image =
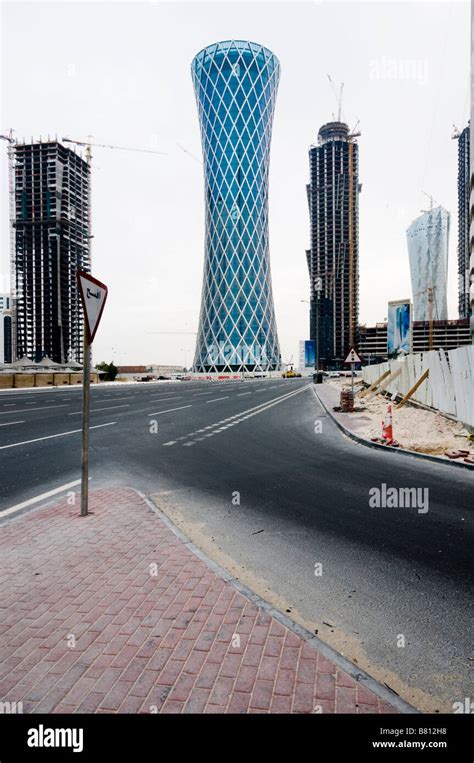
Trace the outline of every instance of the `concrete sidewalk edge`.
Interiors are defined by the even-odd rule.
[[[472,470],[472,467],[468,464],[454,460],[444,459],[438,456],[422,453],[407,449],[399,448],[374,442],[358,435],[348,428],[334,416],[334,412],[326,404],[320,397],[313,386],[312,389],[315,396],[318,401],[324,409],[330,416],[340,430],[350,438],[356,442],[370,448],[379,449],[392,452],[401,455],[428,460],[433,462],[439,464]]]
[[[226,582],[230,584],[240,593],[269,614],[289,630],[319,651],[325,657],[335,663],[337,667],[349,674],[352,679],[367,688],[383,701],[391,705],[402,714],[416,714],[420,712],[383,684],[377,681],[367,673],[324,642],[320,638],[304,627],[296,623],[239,581],[226,570],[210,558],[181,531],[173,523],[150,498],[135,488],[129,488],[137,493],[148,506],[189,550]]]

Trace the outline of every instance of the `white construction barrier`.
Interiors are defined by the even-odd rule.
[[[429,368],[429,375],[412,395],[413,400],[454,417],[470,429],[474,430],[474,346],[470,345],[447,351],[443,349],[409,355],[402,359],[371,366],[367,366],[362,369],[362,376],[365,383],[370,385],[389,369],[391,374],[401,367],[401,373],[386,386],[387,393],[405,396],[425,371]]]

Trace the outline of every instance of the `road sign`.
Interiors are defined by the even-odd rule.
[[[77,270],[77,278],[84,312],[86,332],[89,344],[92,343],[99,324],[108,294],[107,286],[82,270]]]
[[[90,346],[93,340],[99,324],[108,294],[107,286],[93,277],[85,271],[77,270],[77,280],[84,312],[85,322],[83,360],[83,410],[82,433],[81,480],[81,516],[88,516],[89,444],[90,393],[90,369],[91,357]]]
[[[351,349],[345,361],[345,363],[354,364],[352,363],[357,363],[361,362],[361,361],[354,349]]]

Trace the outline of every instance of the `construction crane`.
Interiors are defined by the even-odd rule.
[[[179,149],[181,150],[196,162],[202,165],[202,160],[197,157],[196,155],[191,152],[179,142],[175,142]]]
[[[341,121],[342,99],[343,94],[344,82],[341,82],[340,88],[338,93],[331,77],[328,73],[327,76],[336,99],[338,107],[337,118],[338,123]]]
[[[352,138],[359,137],[361,134],[360,130],[358,131],[357,129],[360,123],[360,119],[357,119],[357,121],[355,125],[350,131],[348,135],[348,138]]]
[[[422,190],[422,192],[426,197],[430,199],[430,209],[428,210],[423,210],[422,208],[421,212],[426,213],[424,212],[432,211],[433,209],[433,202],[436,202],[434,203],[439,204],[433,196]]]
[[[109,149],[129,151],[162,155],[166,155],[165,152],[158,151],[150,149],[146,149],[108,144],[95,143],[88,141],[72,139],[67,137],[63,137],[62,142],[73,143],[86,148],[86,157],[88,162],[90,163],[92,158],[91,146],[98,147],[109,148]]]

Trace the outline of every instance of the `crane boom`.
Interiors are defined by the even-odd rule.
[[[76,140],[66,137],[61,138],[64,142],[73,143],[82,146],[87,147],[91,146],[98,147],[103,147],[111,149],[130,151],[163,155],[168,155],[164,152],[148,149],[138,148],[133,147],[119,146],[110,144],[92,143],[94,142]]]
[[[334,94],[338,105],[338,109],[337,120],[339,122],[341,121],[342,99],[344,84],[344,82],[341,82],[339,93],[337,91],[334,84],[330,74],[327,74],[327,76]]]

